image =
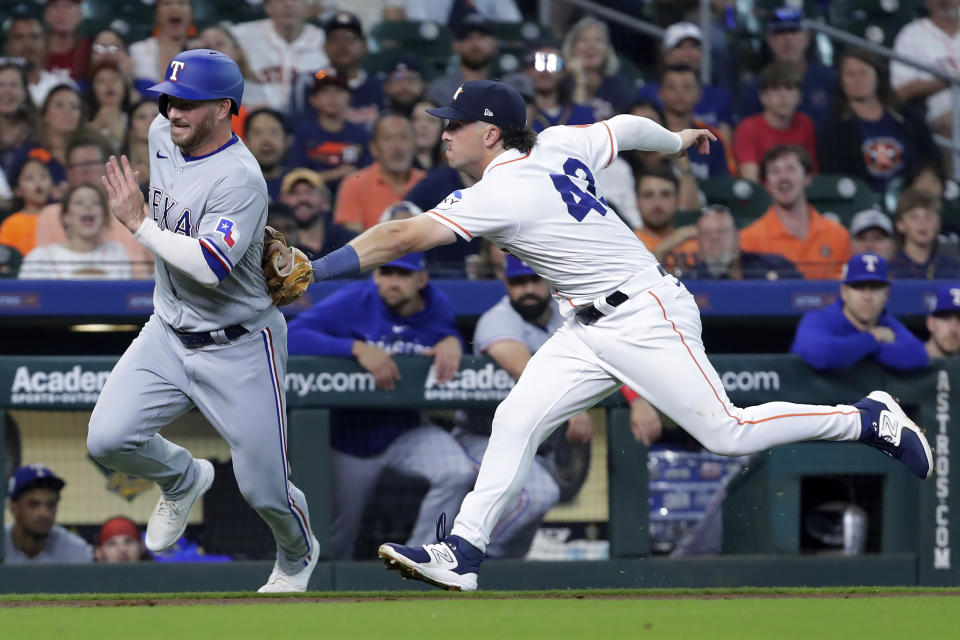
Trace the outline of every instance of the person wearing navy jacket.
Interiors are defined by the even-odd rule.
[[[453,309],[446,295],[428,282],[423,253],[411,253],[376,269],[371,279],[344,286],[288,323],[288,348],[291,355],[351,356],[374,377],[378,389],[393,389],[400,376],[393,354],[433,356],[436,381],[441,384],[452,380],[458,370],[462,354],[461,339],[455,326]],[[409,544],[424,544],[434,541],[436,513],[456,513],[464,496],[472,488],[475,475],[473,464],[447,430],[425,423],[419,411],[331,410],[330,421],[334,487],[334,518],[330,547],[334,558],[352,558],[365,507],[383,470],[389,468],[403,475],[421,477],[431,485],[422,502]]]
[[[805,314],[798,326],[791,352],[800,355],[812,367],[819,370],[830,370],[848,367],[865,358],[872,358],[885,367],[902,371],[919,369],[928,366],[929,358],[923,343],[885,309],[890,289],[887,261],[875,254],[863,253],[852,256],[844,268],[844,277],[840,287],[841,299],[826,308]]]

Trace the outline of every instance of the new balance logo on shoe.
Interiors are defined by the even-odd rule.
[[[424,546],[431,555],[436,563],[440,565],[446,564],[449,565],[456,566],[457,562],[452,552],[443,544],[442,544]]]
[[[880,437],[886,441],[896,445],[899,444],[899,437],[900,433],[895,420],[891,416],[890,412],[883,412],[878,432]]]

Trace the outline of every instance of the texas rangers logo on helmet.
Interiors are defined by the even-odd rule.
[[[216,231],[222,235],[226,244],[231,248],[235,245],[236,239],[233,234],[234,228],[234,222],[227,218],[221,217],[218,222]]]
[[[185,62],[177,60],[172,60],[170,65],[171,69],[169,80],[172,81],[177,81],[177,77],[179,72],[185,67]]]

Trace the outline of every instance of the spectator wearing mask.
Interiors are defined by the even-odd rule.
[[[765,252],[779,254],[795,264],[807,279],[836,279],[850,255],[850,238],[845,226],[824,217],[806,200],[806,189],[810,181],[812,161],[807,151],[802,147],[779,144],[766,152],[760,164],[760,179],[772,197],[773,203],[761,217],[746,227],[740,234],[741,250],[760,253]]]
[[[900,238],[900,248],[891,260],[891,273],[894,278],[933,279],[960,278],[960,261],[942,250],[938,238],[941,226],[941,201],[926,192],[915,189],[908,189],[901,194],[898,200],[895,217],[895,225]]]
[[[703,34],[699,26],[690,22],[678,22],[668,26],[663,35],[662,48],[662,59],[664,68],[677,65],[689,66],[695,73],[700,74],[703,54]],[[694,117],[715,127],[722,133],[725,140],[731,141],[733,121],[731,94],[724,88],[709,84],[701,86],[701,96],[693,110]],[[652,100],[658,107],[662,107],[659,96],[660,82],[647,82],[637,91],[636,100]]]
[[[311,260],[317,259],[347,244],[357,234],[346,227],[332,222],[330,195],[319,174],[309,169],[297,168],[285,175],[280,188],[280,201],[289,207],[296,225],[296,240],[288,239],[288,243],[294,244],[308,255]]]
[[[773,62],[761,72],[759,80],[759,96],[764,109],[761,113],[744,119],[736,128],[733,147],[740,177],[756,182],[759,178],[759,164],[767,150],[777,145],[797,145],[806,149],[812,160],[814,173],[818,171],[816,163],[817,140],[813,122],[808,115],[796,111],[800,98],[800,78],[795,74],[793,65],[782,62]]]
[[[401,200],[426,175],[423,171],[413,168],[413,158],[415,150],[413,127],[409,119],[399,114],[383,113],[378,117],[374,126],[370,148],[375,161],[372,165],[345,177],[338,193],[334,213],[334,221],[358,233],[362,232],[378,223],[380,215],[390,205]]]
[[[5,524],[4,565],[24,565],[86,563],[92,562],[93,554],[90,545],[79,536],[55,524],[58,506],[65,482],[42,464],[36,463],[18,468],[10,480],[8,492],[10,510],[14,521]]]
[[[925,345],[927,353],[930,358],[950,357],[957,355],[960,350],[960,286],[956,283],[942,285],[938,290],[936,300],[933,309],[926,319],[926,327],[930,335]]]
[[[325,38],[324,33],[320,28],[306,22],[307,10],[307,0],[266,0],[263,5],[268,18],[238,24],[233,27],[232,31],[264,92],[271,108],[286,114],[290,106],[290,96],[296,73],[310,74],[330,63],[324,50]]]
[[[295,167],[308,167],[318,172],[333,192],[337,191],[342,178],[369,164],[369,152],[370,136],[366,127],[347,121],[346,117],[349,107],[349,90],[346,78],[333,68],[318,70],[314,75],[314,88],[309,100],[316,113],[314,118],[297,121],[294,131],[294,140],[288,155],[288,165]]]
[[[879,255],[889,262],[893,257],[897,250],[892,220],[878,209],[867,209],[856,214],[851,220],[849,228],[851,239],[851,252],[855,254],[860,253],[873,253]]]
[[[819,370],[833,370],[842,369],[869,358],[890,369],[901,371],[916,370],[928,366],[929,358],[924,344],[885,309],[890,290],[887,261],[875,254],[856,254],[847,262],[840,289],[840,299],[825,309],[808,312],[799,323],[791,352],[799,355],[813,368]]]
[[[127,517],[115,517],[108,520],[102,525],[98,537],[98,544],[94,551],[94,559],[100,563],[124,563],[141,561],[147,553],[136,524]]]
[[[734,219],[729,209],[721,205],[710,205],[702,210],[701,215],[696,224],[698,253],[698,260],[694,266],[684,274],[687,279],[717,279],[734,280],[757,279],[773,280],[788,279],[803,279],[802,275],[790,261],[777,254],[747,252],[741,250]]]

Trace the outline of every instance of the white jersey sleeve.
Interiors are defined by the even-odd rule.
[[[453,192],[426,213],[449,228],[466,241],[482,236],[488,238],[496,243],[502,243],[514,236],[518,226],[518,222],[510,206],[491,197],[489,191],[483,192],[472,187]]]
[[[566,138],[565,146],[577,151],[579,156],[584,159],[594,174],[608,167],[616,158],[619,151],[616,138],[612,130],[605,120],[589,125],[581,125],[554,127],[545,130],[539,135],[547,137],[545,142],[552,142],[550,138],[562,136]]]

